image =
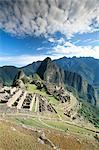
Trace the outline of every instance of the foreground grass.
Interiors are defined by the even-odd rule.
[[[32,131],[32,132],[28,130],[26,130],[22,128],[9,123],[4,122],[0,122],[0,150],[41,150],[39,149],[43,150],[47,150],[48,146],[40,144],[39,142],[38,144],[38,137],[37,133]]]
[[[41,131],[43,131],[48,139],[50,139],[55,145],[59,147],[63,150],[98,150],[98,144],[93,137],[91,139],[89,135],[89,139],[83,136],[83,137],[77,134],[73,134],[69,132],[58,132],[60,131],[45,128],[38,120],[34,119],[25,119],[19,118],[21,119],[16,119],[18,124],[22,123],[26,125],[30,125],[35,128],[36,127],[40,128],[40,132],[36,132],[32,130],[24,128],[23,128],[19,125],[16,126],[15,123],[0,122],[0,150],[51,150],[52,148],[47,144],[41,144],[38,142],[38,138]],[[64,129],[68,127],[68,125],[62,124],[57,122],[55,123],[56,122],[50,123],[52,122],[46,122],[52,126],[56,126],[57,123],[57,127]]]

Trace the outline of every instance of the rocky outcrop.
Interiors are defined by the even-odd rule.
[[[58,66],[53,63],[49,57],[47,57],[41,64],[37,71],[37,73],[40,77],[41,79],[47,81],[49,83],[54,83],[60,85],[63,83],[64,73],[65,72],[60,69],[59,68]]]
[[[80,98],[85,99],[89,102],[94,105],[96,104],[96,100],[94,88],[89,84],[88,83],[88,82],[81,77],[82,76],[74,72],[68,71],[64,71],[64,70],[59,68],[57,65],[52,62],[50,58],[46,58],[41,64],[38,69],[37,72],[37,73],[40,77],[41,79],[46,81],[47,83],[51,83],[55,84],[54,83],[59,86],[68,86],[76,90],[77,93]]]
[[[85,79],[84,81],[84,78],[83,78],[78,74],[74,72],[74,73],[69,71],[65,71],[65,76],[64,83],[70,85],[68,86],[75,88],[78,93],[79,97],[82,97],[80,98],[85,99],[89,102],[94,105],[96,105],[96,101],[95,92],[94,88],[89,84],[88,83]]]
[[[29,77],[27,77],[23,71],[24,70],[20,70],[16,75],[14,81],[13,82],[13,86],[17,86],[23,88],[25,83],[28,83],[29,81]]]

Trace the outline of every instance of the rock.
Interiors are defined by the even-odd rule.
[[[17,130],[13,127],[11,127],[12,132],[13,131],[15,131]]]
[[[70,89],[72,93],[73,91],[75,95],[76,94],[81,98],[86,100],[93,105],[96,105],[96,97],[94,88],[89,84],[88,83],[82,76],[77,73],[69,71],[64,70],[59,68],[50,58],[47,58],[43,61],[42,62],[37,71],[37,73],[40,77],[41,79],[47,81],[45,82],[50,83],[60,86],[67,86],[68,90]],[[49,91],[48,89],[48,93],[53,94],[53,92],[55,95],[55,92],[54,92],[50,89]],[[62,94],[62,90],[61,88],[61,92]],[[57,90],[57,89],[58,88],[54,89]],[[63,97],[62,100],[63,102]]]
[[[43,140],[39,138],[38,137],[38,142],[41,144],[45,144]]]

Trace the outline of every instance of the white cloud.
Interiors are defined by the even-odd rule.
[[[38,60],[43,60],[46,56],[41,55],[39,56],[25,55],[22,55],[18,56],[0,56],[0,62],[1,66],[5,65],[9,65],[22,66],[29,64]]]
[[[59,39],[54,38],[50,37],[49,39],[48,37],[48,41],[55,44],[64,44],[65,43],[65,39],[62,37]]]
[[[63,38],[61,38],[58,40],[57,41],[58,44],[62,44],[62,46],[65,42],[65,39]]]
[[[49,54],[64,55],[68,57],[76,56],[77,57],[81,57],[79,56],[86,57],[91,57],[98,58],[99,60],[99,46],[93,46],[95,47],[89,46],[76,46],[75,44],[68,42],[67,42],[63,45],[58,45],[53,47],[53,51],[49,52]]]
[[[48,41],[52,43],[55,43],[56,41],[57,40],[53,38],[49,38]]]
[[[51,59],[56,59],[61,57],[59,56],[63,57],[63,55],[58,55],[60,56],[56,55],[51,55],[53,56],[47,55],[21,55],[19,56],[0,56],[0,66],[9,65],[15,66],[19,67],[24,66],[29,64],[40,60],[40,61],[45,59],[47,57],[51,57]]]
[[[19,67],[27,65],[33,62],[35,62],[39,60],[43,60],[47,57],[51,57],[52,61],[53,59],[57,59],[65,56],[68,57],[74,57],[72,56],[81,57],[91,57],[98,58],[99,60],[99,46],[91,47],[93,46],[76,46],[75,44],[68,42],[67,42],[63,45],[58,45],[53,47],[53,50],[49,51],[44,55],[28,55],[12,56],[0,56],[0,66],[9,65],[13,65]]]
[[[98,18],[99,12],[99,0],[81,0],[83,1],[77,0],[70,0],[72,1],[66,0],[13,0],[0,0],[0,28],[5,30],[5,31],[18,36],[32,35],[34,34],[37,36],[42,35],[46,37],[50,34],[52,34],[58,31],[59,31],[63,34],[64,34],[69,38],[74,35],[74,34],[79,32],[80,33],[93,32],[97,30],[99,30],[98,25],[99,27],[99,16]],[[95,23],[96,21],[95,25],[96,26],[92,25],[94,19]]]

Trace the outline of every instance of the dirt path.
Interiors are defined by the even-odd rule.
[[[54,127],[50,125],[49,125],[42,120],[41,120],[40,116],[38,119],[41,123],[43,125],[48,127],[49,128],[60,131],[65,131],[56,127]]]

